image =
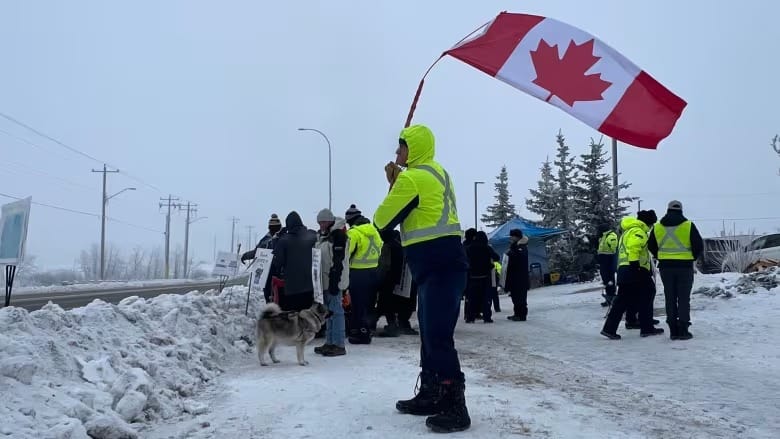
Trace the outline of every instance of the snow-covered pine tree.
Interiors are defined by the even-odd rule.
[[[511,201],[511,197],[508,186],[508,173],[505,165],[503,165],[494,185],[496,193],[494,197],[495,201],[493,205],[487,207],[487,213],[482,215],[482,222],[487,226],[493,228],[500,226],[517,216],[516,206]]]
[[[582,232],[578,227],[577,206],[576,195],[578,191],[578,171],[574,163],[575,158],[571,156],[570,150],[561,131],[556,136],[557,149],[556,158],[553,162],[556,168],[553,177],[556,188],[556,198],[553,213],[553,226],[569,232],[551,241],[548,249],[551,269],[564,274],[577,274],[581,269],[578,256],[580,252]]]
[[[539,225],[546,227],[555,227],[555,212],[557,200],[557,190],[555,182],[553,178],[551,163],[548,158],[543,164],[540,170],[540,178],[537,185],[537,189],[530,189],[531,198],[526,198],[526,206],[529,211],[537,215],[541,218]]]
[[[605,172],[610,159],[604,148],[603,137],[597,142],[591,138],[590,153],[580,155],[580,163],[576,164],[579,171],[579,187],[576,196],[578,204],[577,208],[578,216],[582,222],[581,227],[585,236],[590,237],[596,237],[598,225],[604,223],[609,224],[616,229],[621,219],[628,214],[632,202],[637,199],[633,197],[621,197],[616,204],[612,176]],[[618,185],[619,192],[631,187],[629,183],[624,182]]]

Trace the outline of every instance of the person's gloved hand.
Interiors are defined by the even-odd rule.
[[[393,162],[388,162],[385,166],[385,172],[387,180],[390,185],[393,185],[397,177],[402,170],[400,166]]]

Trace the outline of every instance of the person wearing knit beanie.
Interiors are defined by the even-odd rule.
[[[362,212],[357,208],[355,204],[351,204],[349,208],[345,213],[345,218],[348,224],[352,226],[357,219],[362,216]]]

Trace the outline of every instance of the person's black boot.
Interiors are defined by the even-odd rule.
[[[349,344],[370,344],[372,340],[371,332],[366,328],[362,328],[358,331],[353,331],[348,338]]]
[[[640,332],[640,337],[648,337],[653,336],[660,335],[664,333],[664,330],[661,328],[657,328],[653,327],[647,331],[644,331]]]
[[[667,321],[670,333],[670,339],[673,340],[678,340],[679,334],[679,325],[677,321]]]
[[[434,375],[428,372],[422,371],[418,377],[419,387],[415,384],[415,395],[412,399],[406,400],[400,400],[396,402],[396,408],[400,413],[422,416],[430,416],[439,413],[439,404],[440,396],[439,385],[436,381]]]
[[[426,419],[426,425],[433,431],[439,433],[449,433],[463,431],[469,428],[471,423],[465,400],[465,384],[463,380],[458,380],[444,381],[439,384],[439,389],[441,397],[439,404],[439,413]]]
[[[419,332],[417,330],[413,329],[409,320],[399,320],[398,324],[400,333],[404,335],[419,335]]]
[[[691,323],[685,322],[679,322],[678,331],[678,335],[677,340],[689,340],[693,338],[693,335],[689,332],[688,328],[690,324]]]
[[[384,327],[383,331],[377,333],[377,337],[400,337],[400,331],[398,326],[395,321],[391,321]]]

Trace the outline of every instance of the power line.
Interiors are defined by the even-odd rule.
[[[692,219],[694,221],[702,222],[715,221],[746,221],[769,220],[776,220],[780,219],[780,217],[751,217],[747,218],[714,218]]]
[[[31,204],[58,210],[76,214],[98,218],[100,218],[99,214],[72,209],[50,204],[33,201]],[[131,227],[156,233],[163,233],[162,231],[131,223],[116,218],[106,217],[107,220]],[[0,196],[16,200],[22,200],[23,198],[3,193],[0,192]]]
[[[105,164],[117,170],[118,167],[97,158],[72,146],[68,145],[61,141],[40,131],[35,128],[4,113],[0,112],[0,117],[4,118],[9,121],[18,125],[44,138],[49,140],[62,147],[78,155],[101,164]],[[159,188],[123,171],[122,174],[156,191],[161,192]]]

